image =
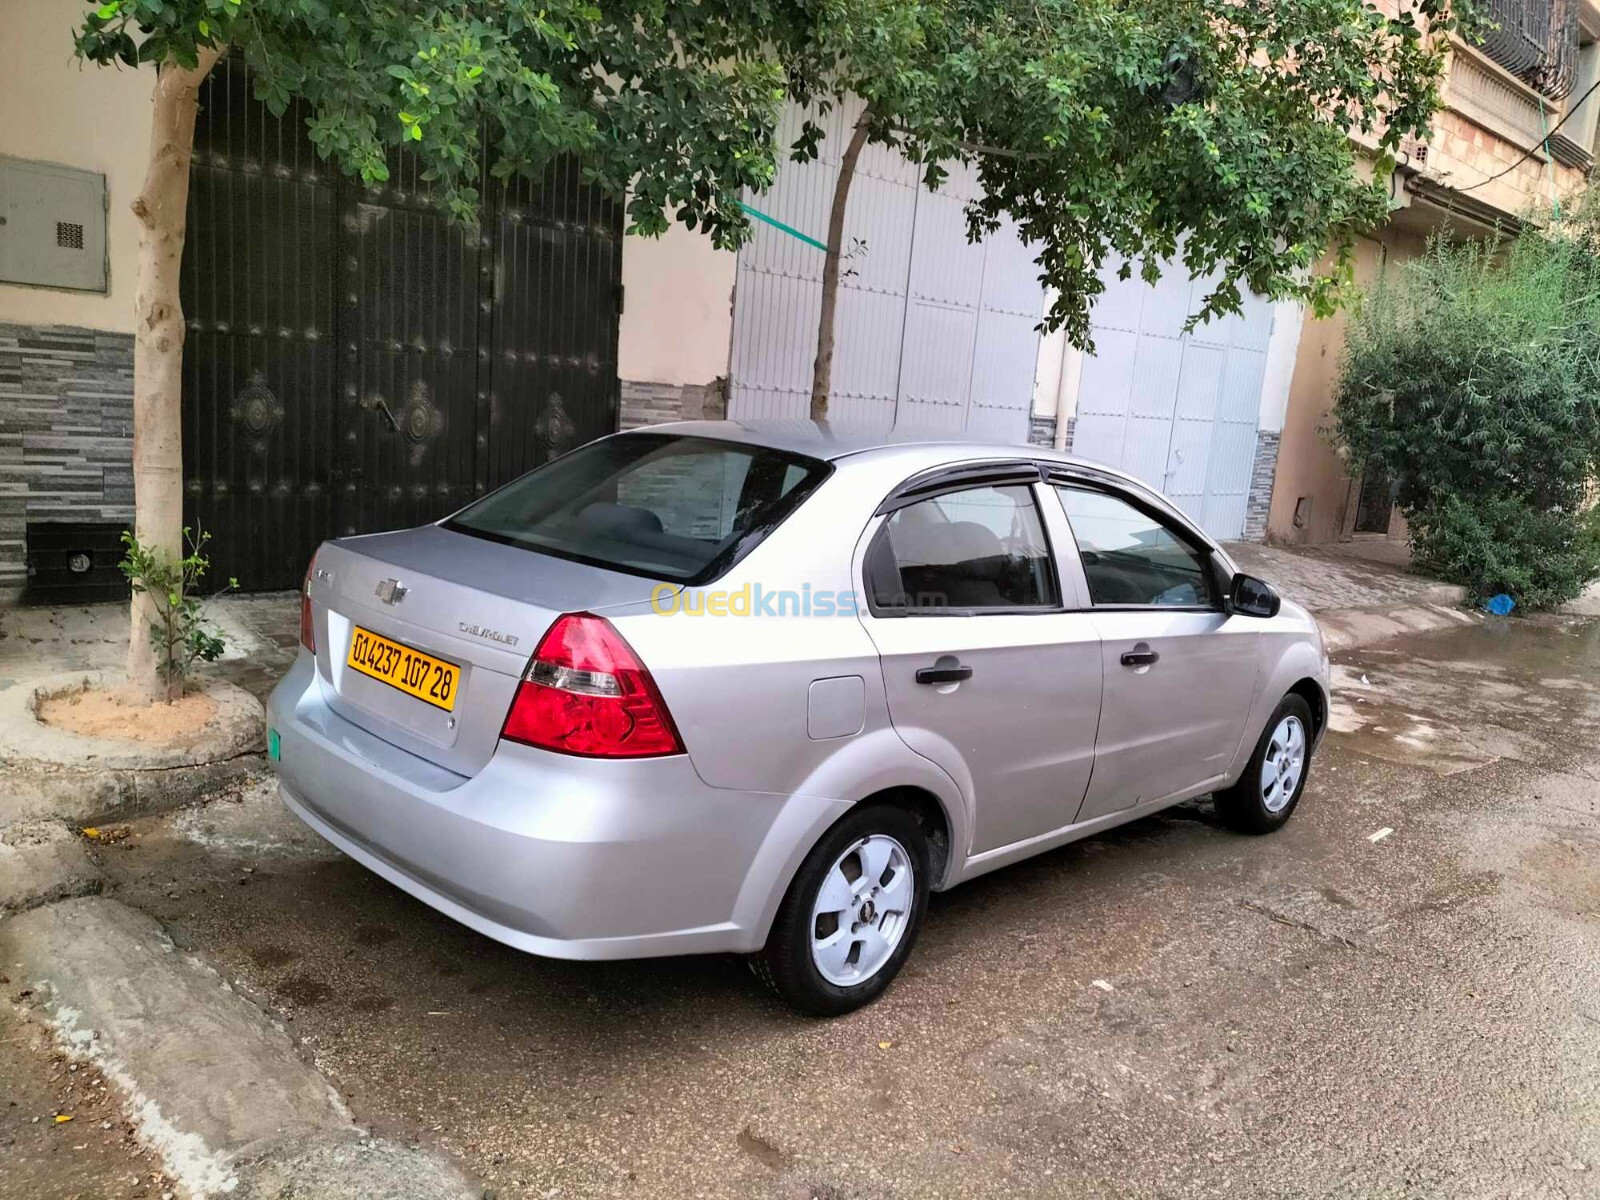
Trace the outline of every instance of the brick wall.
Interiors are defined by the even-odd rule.
[[[1279,432],[1258,430],[1247,502],[1247,512],[1241,540],[1256,542],[1265,540],[1281,437]]]
[[[30,326],[0,322],[0,597],[14,599],[26,582],[26,524],[44,521],[132,521],[133,512],[131,453],[132,441],[133,336],[62,326]]]

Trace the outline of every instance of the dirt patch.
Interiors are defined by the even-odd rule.
[[[38,717],[41,723],[81,735],[102,738],[115,738],[164,747],[187,746],[198,740],[216,716],[217,704],[213,698],[201,692],[192,692],[170,704],[139,705],[123,691],[94,689],[78,691],[41,700],[38,707]]]
[[[0,1164],[0,1200],[42,1200],[51,1197],[97,1200],[104,1197],[151,1198],[173,1193],[174,1185],[156,1156],[141,1144],[123,1109],[121,1096],[92,1065],[70,1063],[41,1027],[25,1020],[8,1004],[0,1003]],[[24,1001],[29,993],[17,994],[9,980],[0,975],[0,996]]]

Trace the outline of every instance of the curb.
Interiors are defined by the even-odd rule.
[[[101,892],[103,884],[102,876],[77,837],[58,821],[13,826],[0,831],[0,915],[17,913],[68,898]]]
[[[177,747],[154,746],[122,738],[89,736],[41,722],[37,711],[43,701],[105,686],[122,677],[106,671],[74,671],[28,680],[0,690],[0,758],[16,765],[135,771],[195,767],[230,759],[260,747],[265,723],[263,706],[247,691],[220,679],[197,680],[193,691],[210,698],[217,708],[214,716],[190,745]]]
[[[197,766],[133,770],[46,770],[6,772],[0,779],[0,829],[27,822],[58,820],[81,826],[159,814],[200,803],[225,790],[245,785],[270,773],[265,757],[258,753],[244,753],[232,758]]]
[[[114,900],[89,896],[47,905],[0,923],[0,961],[34,992],[33,1015],[43,1020],[70,1056],[93,1062],[119,1090],[130,1118],[186,1194],[197,1199],[230,1195],[261,1200],[355,1196],[412,1200],[476,1200],[482,1194],[456,1163],[441,1153],[367,1137],[354,1122],[342,1099],[281,1027],[202,961],[179,950],[154,919]]]
[[[1452,605],[1430,603],[1387,608],[1322,610],[1311,612],[1322,631],[1326,648],[1331,653],[1353,650],[1401,636],[1479,625],[1485,620],[1484,614]]]

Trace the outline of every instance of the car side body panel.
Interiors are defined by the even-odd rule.
[[[950,828],[949,852],[941,888],[1208,791],[1214,780],[1083,819],[1066,795],[1058,827],[1038,813],[985,839],[978,833],[987,797],[961,765],[960,746],[945,732],[952,754],[919,752],[892,720],[882,649],[861,617],[860,553],[884,497],[918,473],[974,462],[1026,460],[1137,490],[1209,548],[1223,573],[1234,571],[1224,552],[1139,482],[1043,449],[922,441],[899,445],[830,443],[812,433],[770,434],[714,423],[656,431],[764,441],[831,459],[834,474],[723,577],[699,589],[616,577],[590,596],[578,572],[529,552],[497,546],[457,557],[450,539],[430,533],[348,541],[323,564],[336,580],[312,580],[313,622],[320,650],[304,653],[272,695],[268,718],[282,738],[281,785],[286,803],[318,832],[383,877],[490,937],[538,954],[586,959],[759,949],[800,863],[828,829],[860,802],[886,791],[914,788],[936,802]],[[509,688],[550,618],[560,609],[601,611],[647,666],[683,739],[686,754],[630,761],[592,760],[490,740],[407,747],[407,722],[338,691],[332,664],[346,653],[328,606],[358,598],[365,621],[385,620],[367,593],[390,577],[422,587],[437,579],[448,585],[432,597],[413,594],[414,613],[451,609],[443,650],[488,674],[490,658]],[[1289,687],[1314,679],[1327,712],[1328,666],[1314,621],[1287,602],[1277,617],[1249,621],[1255,648],[1238,667],[1254,684],[1226,702],[1247,708],[1218,770],[1237,780],[1271,711]],[[1044,519],[1058,561],[1064,611],[1045,620],[1095,621],[1064,521],[1047,510]],[[469,596],[473,580],[451,577],[447,564],[481,560],[500,573],[484,596]],[[726,612],[748,604],[751,616],[710,616],[713,592]],[[389,621],[407,638],[402,604]],[[461,711],[491,725],[505,715]],[[785,595],[774,613],[759,598]],[[517,645],[483,637],[484,625]]]

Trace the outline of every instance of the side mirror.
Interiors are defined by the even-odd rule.
[[[1230,592],[1230,611],[1236,614],[1269,619],[1277,615],[1281,606],[1281,599],[1271,586],[1257,578],[1241,573],[1233,577]]]

